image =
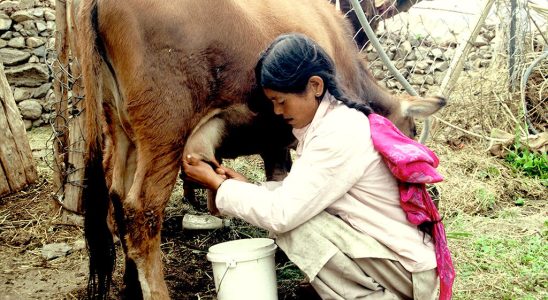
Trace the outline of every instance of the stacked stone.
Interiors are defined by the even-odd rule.
[[[55,99],[52,88],[51,77],[51,72],[46,64],[47,56],[54,48],[55,17],[54,0],[2,0],[0,4],[0,61],[4,64],[6,76],[11,87],[12,87],[15,100],[19,108],[27,129],[41,125],[49,121]]]
[[[429,38],[401,36],[394,33],[384,33],[380,40],[387,54],[401,74],[405,77],[420,95],[427,94],[430,87],[440,84],[444,77],[456,50],[457,44],[451,40],[434,42]],[[495,36],[495,26],[485,26],[481,30],[469,53],[464,66],[464,70],[474,70],[489,67],[493,54],[493,40]],[[375,78],[384,86],[390,89],[404,91],[403,87],[392,75],[372,47],[368,47],[365,53]]]

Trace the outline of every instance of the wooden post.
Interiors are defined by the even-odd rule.
[[[56,115],[54,127],[56,134],[54,145],[55,159],[55,176],[54,180],[56,191],[56,198],[58,202],[65,210],[63,216],[68,219],[75,217],[70,213],[82,213],[83,209],[81,201],[82,188],[84,173],[84,137],[83,116],[79,113],[72,113],[76,111],[82,112],[82,104],[80,100],[83,93],[80,81],[80,67],[75,58],[76,46],[74,41],[75,27],[73,18],[78,0],[56,0],[56,23],[57,29],[56,42],[57,60],[54,65],[55,78],[54,89],[58,102],[56,106]],[[70,88],[73,96],[69,99],[69,88]]]
[[[72,0],[68,0],[66,3],[67,28],[66,32],[72,61],[70,65],[70,73],[73,81],[72,86],[72,107],[71,111],[76,111],[79,113],[69,118],[68,147],[68,151],[67,175],[64,187],[64,197],[63,206],[70,211],[79,213],[83,213],[83,205],[81,201],[82,190],[82,186],[84,178],[84,154],[85,143],[84,139],[85,133],[83,110],[82,101],[83,92],[81,80],[81,73],[79,63],[76,58],[76,48],[74,35],[76,30],[74,20],[75,7]]]
[[[5,75],[3,64],[0,63],[0,196],[20,190],[29,184],[34,183],[38,177],[29,143],[26,134],[25,126],[20,115],[19,109],[17,107],[11,89]]]
[[[66,73],[68,69],[68,56],[67,52],[68,48],[66,37],[66,10],[65,1],[56,0],[56,26],[55,47],[57,55],[57,61],[53,63],[54,80],[53,84],[57,102],[55,106],[54,133],[54,140],[53,144],[54,150],[54,160],[53,164],[54,170],[54,174],[53,179],[56,196],[58,201],[63,202],[64,188],[64,183],[66,175],[66,154],[68,142],[68,126],[67,122],[68,118],[68,93],[67,89],[68,85],[68,78]]]
[[[461,40],[456,50],[455,55],[452,59],[446,74],[442,81],[440,88],[440,94],[448,98],[453,89],[454,85],[458,79],[462,70],[462,66],[469,51],[472,46],[474,41],[479,33],[495,0],[485,0],[482,12],[477,17],[474,23],[474,27],[467,36],[464,36]]]

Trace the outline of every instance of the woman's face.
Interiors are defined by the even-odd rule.
[[[311,123],[318,108],[319,102],[317,99],[321,94],[323,90],[323,80],[317,76],[312,76],[309,80],[306,90],[302,94],[298,93],[285,93],[266,88],[264,90],[265,95],[272,101],[274,109],[274,113],[278,115],[282,115],[286,122],[294,128],[299,129],[304,127]]]

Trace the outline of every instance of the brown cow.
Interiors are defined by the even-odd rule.
[[[367,100],[376,111],[387,116],[410,136],[414,129],[413,116],[431,115],[445,104],[443,99],[407,98],[400,102],[377,85],[352,41],[349,26],[343,17],[326,0],[200,0],[127,0],[82,0],[78,15],[78,53],[85,85],[86,145],[86,186],[83,193],[85,209],[85,231],[90,257],[90,279],[88,289],[90,297],[104,298],[109,289],[113,269],[114,245],[106,222],[108,207],[112,205],[126,258],[124,279],[126,286],[126,298],[167,299],[169,295],[163,276],[160,248],[160,232],[164,210],[179,171],[183,149],[200,152],[207,160],[214,161],[215,150],[229,156],[260,152],[265,157],[285,157],[287,146],[292,140],[289,128],[272,111],[270,103],[256,86],[253,70],[260,52],[280,33],[301,32],[318,41],[334,59],[346,91],[357,99]]]

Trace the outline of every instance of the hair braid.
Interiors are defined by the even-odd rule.
[[[338,100],[342,102],[345,105],[350,108],[355,109],[361,112],[367,116],[373,112],[372,108],[368,104],[355,102],[348,98],[340,89],[337,83],[337,79],[332,76],[328,76],[331,78],[326,78],[324,79],[326,86],[326,88],[329,92],[332,95]]]

